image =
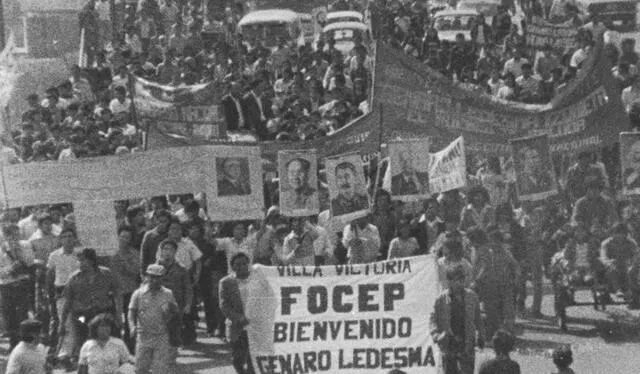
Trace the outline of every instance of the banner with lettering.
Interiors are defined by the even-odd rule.
[[[249,345],[255,371],[260,374],[325,372],[350,374],[385,373],[396,367],[409,374],[435,374],[441,365],[440,354],[430,335],[429,321],[439,290],[435,258],[431,255],[358,265],[344,265],[309,267],[302,266],[254,267],[250,277],[247,307]]]
[[[532,17],[531,21],[527,22],[525,36],[526,34],[526,45],[532,48],[539,50],[543,49],[546,45],[550,45],[555,51],[562,52],[579,48],[577,36],[578,34],[578,28],[574,25],[572,19],[561,23],[553,23],[541,17]]]
[[[329,157],[351,152],[358,152],[363,157],[363,161],[367,162],[369,156],[379,151],[380,129],[380,111],[376,110],[355,119],[336,131],[322,138],[303,141],[270,141],[249,143],[232,133],[228,133],[227,139],[212,139],[208,140],[195,138],[181,138],[169,136],[152,125],[149,129],[147,149],[155,149],[171,147],[178,147],[209,144],[226,144],[241,145],[245,144],[260,145],[263,159],[267,161],[264,167],[272,172],[276,170],[277,152],[285,150],[316,149],[319,158]]]
[[[226,128],[224,117],[218,108],[223,90],[221,83],[216,82],[187,86],[176,87],[157,84],[138,77],[133,77],[134,102],[138,121],[143,128],[147,128],[153,126],[155,130],[170,138],[178,139],[194,139],[204,141],[226,138]]]
[[[5,197],[9,207],[31,206],[45,204],[73,203],[79,231],[93,242],[98,250],[112,251],[117,249],[115,220],[114,201],[127,199],[146,198],[153,196],[205,192],[211,218],[221,220],[235,220],[263,218],[264,210],[260,148],[255,146],[205,146],[169,148],[138,153],[82,159],[65,162],[44,162],[3,165]],[[114,218],[104,216],[109,209]]]
[[[466,159],[465,154],[464,141],[463,137],[459,137],[444,149],[438,152],[431,154],[431,164],[429,174],[429,191],[431,194],[443,192],[465,187],[467,182]]]
[[[545,135],[531,137],[518,139],[511,141],[512,151],[516,176],[516,188],[520,200],[525,201],[536,201],[545,199],[558,193],[557,183],[549,150],[549,137]]]
[[[628,119],[624,112],[619,94],[601,46],[596,47],[574,81],[570,84],[547,105],[538,105],[509,102],[461,89],[453,85],[450,80],[412,58],[399,53],[390,46],[378,43],[373,106],[384,105],[384,123],[394,126],[383,126],[382,138],[387,139],[429,136],[433,138],[432,149],[442,148],[461,135],[465,137],[467,150],[486,154],[509,155],[509,139],[544,134],[549,134],[552,153],[573,153],[584,150],[593,150],[616,142],[620,131],[628,126]]]

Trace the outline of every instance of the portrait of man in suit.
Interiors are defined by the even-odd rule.
[[[218,189],[218,196],[234,196],[251,195],[251,187],[249,182],[248,167],[248,162],[247,158],[233,157],[227,158],[217,158],[218,179],[217,183]]]
[[[623,175],[623,185],[625,190],[633,190],[640,189],[640,139],[637,139],[630,145],[626,154],[626,160],[625,169]]]
[[[522,169],[520,177],[518,178],[519,190],[520,195],[527,195],[539,193],[551,190],[553,187],[553,179],[551,173],[552,168],[546,168],[543,164],[543,159],[537,149],[525,145],[519,152]]]
[[[331,209],[333,216],[338,216],[347,214],[361,210],[369,209],[369,202],[367,196],[363,193],[357,191],[358,186],[357,179],[358,175],[357,170],[353,163],[349,162],[341,162],[335,168],[335,188],[338,192],[337,196],[331,200]]]
[[[295,210],[312,210],[314,206],[314,199],[317,199],[317,189],[310,186],[309,183],[309,174],[311,167],[311,162],[303,158],[298,157],[290,160],[286,163],[286,181],[291,189],[285,198],[288,208]]]
[[[395,196],[428,194],[429,177],[427,172],[420,172],[415,169],[413,158],[409,150],[402,150],[398,155],[398,163],[401,169],[401,172],[392,176],[391,183],[391,194]]]

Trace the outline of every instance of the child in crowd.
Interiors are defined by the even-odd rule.
[[[493,346],[496,356],[494,358],[484,362],[480,367],[479,374],[519,374],[521,373],[519,364],[509,357],[509,353],[513,350],[515,342],[514,336],[510,333],[504,330],[498,330],[494,335],[492,340]]]
[[[573,362],[573,356],[571,348],[567,344],[560,347],[555,349],[554,350],[552,356],[553,362],[557,369],[557,371],[551,374],[576,374],[570,367]]]

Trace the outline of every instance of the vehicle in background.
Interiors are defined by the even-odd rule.
[[[498,7],[501,3],[501,1],[491,0],[461,0],[457,5],[456,10],[474,10],[483,14],[490,22],[490,19],[498,14]]]
[[[429,12],[432,16],[439,12],[446,10],[453,10],[448,1],[444,0],[436,0],[434,1],[429,3],[428,7],[429,11]]]
[[[364,16],[362,13],[355,11],[338,11],[332,12],[327,13],[325,26],[329,25],[333,23],[344,22],[359,22],[364,23]]]
[[[313,27],[311,27],[311,35],[309,35],[309,22],[313,23],[312,15],[298,13],[288,9],[272,9],[268,10],[260,10],[248,13],[238,22],[237,29],[237,33],[241,35],[246,43],[257,38],[263,40],[266,47],[271,48],[276,48],[282,37],[290,43],[292,42],[298,45],[304,45],[306,41],[313,41]]]
[[[436,13],[432,22],[432,26],[437,30],[439,39],[454,42],[457,34],[462,33],[467,41],[470,41],[471,29],[476,19],[480,14],[474,10],[447,10]]]
[[[593,14],[598,14],[602,23],[607,27],[608,31],[605,32],[604,37],[605,43],[613,43],[619,47],[622,40],[628,38],[636,40],[636,46],[640,46],[640,31],[638,25],[638,20],[640,20],[640,1],[636,0],[628,0],[624,1],[618,0],[579,0],[577,3],[579,9],[584,15]]]
[[[335,48],[344,54],[345,56],[348,55],[355,45],[354,40],[359,35],[366,44],[369,39],[369,35],[368,34],[369,30],[368,26],[360,22],[336,22],[338,23],[333,23],[324,27],[322,36],[325,41],[331,38],[335,39]]]

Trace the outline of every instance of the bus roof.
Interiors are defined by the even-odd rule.
[[[249,13],[246,15],[239,21],[238,26],[242,27],[242,26],[246,25],[264,23],[287,22],[293,22],[298,19],[299,15],[295,12],[291,10],[287,9],[271,9],[269,10],[260,10]]]

